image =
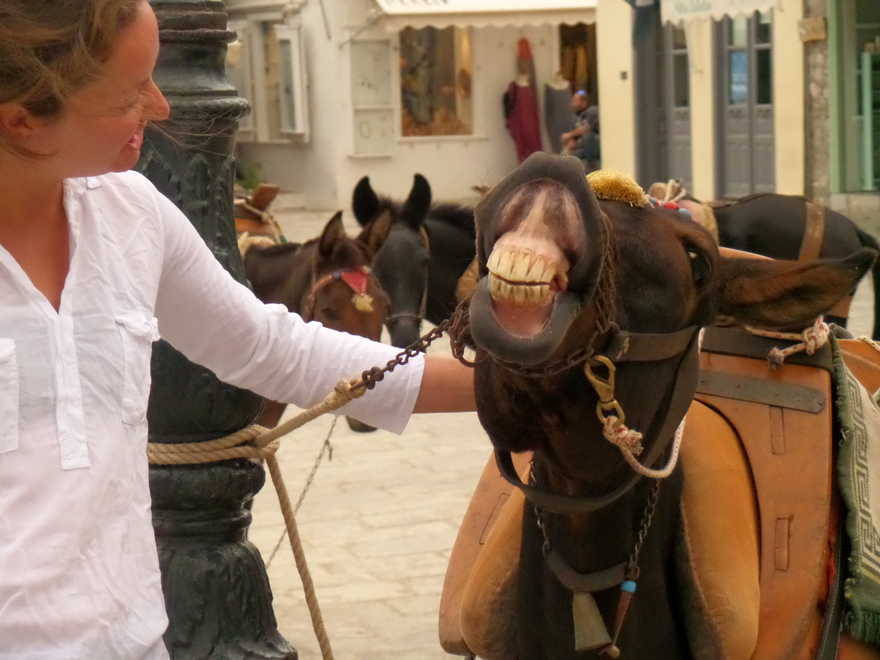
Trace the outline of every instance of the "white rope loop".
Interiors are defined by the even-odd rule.
[[[643,476],[655,479],[662,479],[668,477],[674,470],[678,461],[686,420],[686,416],[682,420],[676,430],[669,459],[664,467],[659,469],[648,468],[636,459],[643,452],[642,434],[628,427],[615,416],[609,416],[604,419],[603,426],[603,436],[612,444],[618,447],[624,459],[633,470]]]
[[[811,326],[799,333],[791,333],[766,330],[750,326],[745,326],[746,331],[754,335],[769,338],[796,341],[800,340],[798,343],[783,349],[775,347],[769,351],[767,358],[771,368],[776,368],[784,364],[786,357],[803,351],[808,355],[813,355],[827,343],[830,335],[830,328],[820,315]]]

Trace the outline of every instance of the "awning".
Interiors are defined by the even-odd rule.
[[[777,7],[777,0],[660,0],[662,22],[678,22],[698,18],[706,18],[721,19],[726,16],[749,15],[756,11],[767,11]]]
[[[384,15],[383,23],[388,30],[398,31],[408,26],[413,28],[458,26],[465,27],[502,26],[506,25],[521,26],[526,25],[594,23],[597,0],[375,0]]]

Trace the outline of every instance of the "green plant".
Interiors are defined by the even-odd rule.
[[[236,162],[236,182],[249,193],[253,191],[256,186],[262,181],[261,169],[259,164],[246,162],[239,159]]]

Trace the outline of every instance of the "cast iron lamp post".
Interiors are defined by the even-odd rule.
[[[243,459],[192,466],[150,466],[154,526],[158,544],[163,586],[170,623],[164,639],[173,660],[295,660],[298,654],[278,632],[266,569],[258,551],[247,539],[252,498],[266,480],[262,465]],[[220,0],[150,0],[159,20],[161,47],[154,78],[172,105],[168,133],[151,130],[146,138],[138,169],[182,209],[224,267],[241,281],[245,281],[232,219],[232,189],[234,178],[234,138],[238,120],[249,108],[225,77],[226,48],[233,35],[228,29],[224,3]],[[209,371],[190,362],[163,341],[155,346],[152,365],[153,384],[149,407],[150,442],[157,443],[199,442],[214,439],[243,428],[255,418],[261,404],[258,396],[222,383]]]

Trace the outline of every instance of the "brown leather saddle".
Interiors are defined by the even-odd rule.
[[[830,348],[826,346],[813,356],[794,355],[780,369],[770,370],[765,355],[778,342],[756,337],[734,328],[714,328],[707,331],[701,355],[701,378],[696,399],[689,412],[681,459],[685,477],[682,504],[685,561],[691,613],[686,625],[695,656],[703,658],[804,659],[817,657],[825,641],[823,627],[830,598],[843,597],[833,591],[839,510],[833,482],[833,421]],[[439,611],[440,643],[447,653],[498,660],[515,658],[515,603],[523,497],[504,480],[490,458],[464,517],[449,561]],[[839,340],[846,365],[871,393],[880,388],[880,351],[862,340]],[[880,658],[880,652],[842,637],[837,658]],[[516,456],[516,466],[522,478],[527,474],[529,455]]]
[[[234,218],[236,230],[239,234],[246,232],[252,235],[269,237],[277,243],[283,242],[281,228],[268,210],[269,206],[275,199],[280,191],[279,185],[261,183],[255,189],[251,195],[234,198]]]

